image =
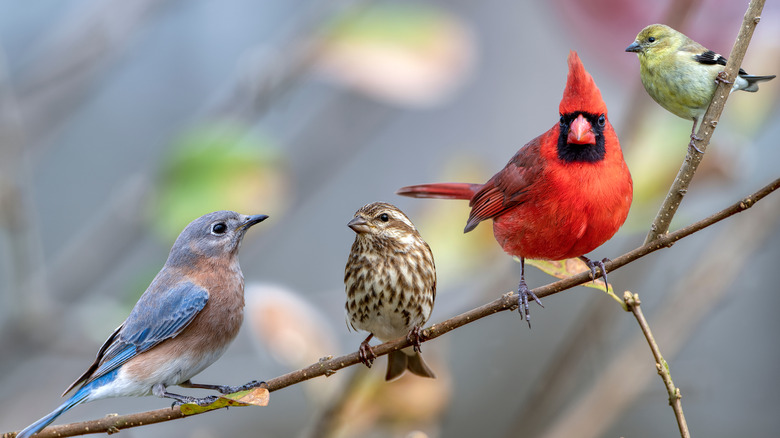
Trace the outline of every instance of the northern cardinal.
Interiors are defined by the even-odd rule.
[[[587,263],[595,280],[597,266],[607,279],[603,261],[592,261],[583,256],[611,238],[625,221],[632,201],[633,183],[616,135],[607,117],[607,108],[591,76],[585,69],[576,52],[571,51],[568,59],[569,71],[567,82],[559,108],[560,122],[521,148],[501,171],[484,184],[454,183],[436,183],[403,187],[396,193],[406,196],[424,198],[468,199],[472,208],[464,232],[469,232],[483,220],[492,219],[495,238],[505,252],[521,259],[521,277],[518,290],[521,317],[529,318],[528,302],[531,297],[540,305],[539,298],[529,290],[524,279],[524,259],[560,260],[578,257]]]

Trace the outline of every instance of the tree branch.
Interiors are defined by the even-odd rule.
[[[728,82],[717,81],[716,91],[700,125],[696,136],[701,140],[695,140],[694,144],[700,151],[705,152],[723,110],[739,68],[742,62],[756,26],[760,20],[760,15],[766,0],[751,0],[744,17],[742,25],[724,70]],[[645,244],[649,243],[666,233],[677,210],[704,155],[688,148],[688,153],[677,175],[652,224],[651,229],[646,238]]]
[[[634,314],[641,329],[647,340],[653,355],[656,361],[656,368],[666,387],[669,395],[669,403],[675,414],[680,432],[682,438],[690,438],[690,433],[682,409],[680,389],[675,387],[671,377],[668,364],[661,354],[660,349],[653,336],[648,323],[640,307],[641,302],[637,294],[626,291],[624,294],[624,301],[629,310]]]
[[[780,177],[751,195],[704,219],[671,233],[659,237],[650,244],[646,244],[605,263],[606,270],[610,272],[660,249],[672,246],[677,241],[731,216],[746,210],[780,187]],[[42,430],[37,436],[41,438],[52,437],[63,437],[94,433],[115,432],[122,429],[177,419],[185,416],[182,411],[166,408],[136,414],[106,417],[102,419],[51,427]],[[517,308],[517,297],[514,292],[510,292],[491,302],[424,329],[422,333],[423,341],[434,339],[460,327],[496,313]],[[341,369],[360,363],[357,351],[343,356],[335,357],[327,357],[307,367],[272,379],[267,381],[267,389],[271,392],[320,376],[329,376]],[[584,272],[532,290],[540,298],[552,295],[590,281],[590,272]],[[403,337],[397,340],[383,343],[372,348],[377,357],[412,345],[407,338]],[[0,438],[11,438],[16,435],[12,432],[1,435]]]

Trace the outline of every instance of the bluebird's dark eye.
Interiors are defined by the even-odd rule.
[[[389,215],[386,213],[382,213],[379,217],[379,219],[383,222],[388,222],[389,220]]]
[[[220,222],[213,225],[212,226],[212,233],[217,235],[221,235],[227,232],[227,227],[225,223]]]
[[[650,37],[646,40],[651,43],[655,41],[656,39],[657,38],[650,36],[652,37]]]
[[[605,115],[603,114],[601,114],[598,119],[598,125],[603,127],[605,125],[606,121]]]

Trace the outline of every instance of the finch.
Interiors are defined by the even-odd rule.
[[[641,81],[649,95],[664,108],[679,117],[693,121],[690,146],[702,153],[694,144],[694,140],[700,140],[695,133],[714,95],[718,81],[725,81],[721,73],[727,62],[726,58],[704,47],[683,34],[663,24],[653,24],[641,30],[634,41],[624,51],[637,53],[640,64]],[[758,89],[758,83],[773,79],[776,75],[760,76],[748,75],[741,67],[730,92],[741,90],[755,93]]]
[[[414,346],[389,353],[386,380],[390,381],[399,377],[407,370],[418,376],[434,378],[434,374],[420,355],[420,328],[427,322],[433,307],[436,290],[436,274],[432,251],[407,216],[396,207],[388,203],[376,202],[364,206],[356,212],[353,219],[347,224],[356,234],[346,266],[344,279],[347,298],[346,311],[349,325],[354,329],[368,331],[369,335],[360,345],[359,354],[362,362],[369,368],[376,357],[368,342],[375,336],[382,341],[390,341],[406,335]]]
[[[529,318],[528,302],[530,297],[541,305],[539,298],[529,290],[524,279],[524,262],[525,258],[555,260],[578,257],[587,263],[595,280],[597,266],[606,275],[603,261],[591,261],[584,256],[611,238],[625,221],[632,201],[632,180],[616,135],[607,117],[607,108],[595,83],[582,64],[576,52],[572,51],[568,59],[569,73],[559,110],[560,120],[550,129],[521,148],[505,167],[484,184],[454,183],[438,183],[403,187],[397,193],[406,197],[464,199],[470,200],[471,211],[464,232],[469,232],[484,220],[492,219],[494,236],[505,252],[521,260],[521,275],[518,289],[520,317]]]

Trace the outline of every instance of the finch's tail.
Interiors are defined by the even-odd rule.
[[[402,351],[394,351],[388,354],[388,367],[386,375],[386,381],[394,380],[400,377],[407,370],[414,374],[422,377],[435,378],[435,374],[433,372],[424,361],[420,353],[412,351],[412,354],[408,354]]]
[[[432,198],[455,199],[461,199],[470,200],[473,196],[482,186],[481,184],[457,183],[435,183],[433,184],[427,184],[408,186],[399,189],[396,193],[400,195],[418,198]]]
[[[760,76],[744,74],[739,74],[738,79],[736,80],[732,91],[741,90],[743,91],[754,92],[758,91],[758,83],[768,81],[775,78],[777,75],[770,75]],[[745,80],[741,81],[740,79]]]
[[[18,438],[27,438],[39,432],[51,423],[58,417],[71,408],[85,400],[91,389],[85,387],[78,391],[65,402],[52,412],[24,429],[15,436]]]

